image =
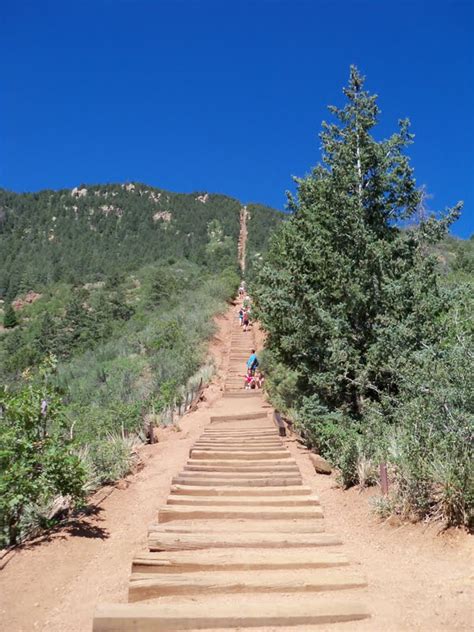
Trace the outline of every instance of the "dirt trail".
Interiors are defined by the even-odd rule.
[[[247,206],[242,206],[240,213],[240,233],[238,243],[238,257],[240,268],[243,275],[245,273],[246,263],[246,245],[248,233],[247,221],[249,217]]]
[[[470,538],[461,532],[437,536],[421,525],[393,526],[377,523],[367,508],[367,499],[354,491],[344,493],[336,488],[333,478],[315,475],[306,451],[291,437],[280,439],[267,415],[271,410],[261,396],[240,397],[245,358],[253,341],[252,334],[240,334],[234,306],[219,324],[219,333],[212,347],[220,365],[217,379],[206,391],[206,402],[180,422],[181,431],[169,435],[169,440],[144,449],[145,468],[121,484],[102,504],[96,514],[16,552],[0,574],[0,629],[5,631],[90,632],[95,609],[103,603],[116,603],[140,616],[144,609],[157,607],[171,629],[187,618],[215,625],[213,630],[241,628],[253,620],[255,630],[265,631],[289,629],[292,622],[308,622],[325,613],[327,622],[344,613],[352,615],[367,605],[371,618],[343,623],[322,623],[317,630],[356,632],[360,630],[401,632],[414,630],[435,632],[472,629],[472,551]],[[133,630],[158,630],[151,619]],[[303,624],[297,630],[315,629],[314,625]],[[331,535],[342,540],[342,545],[331,543]],[[128,627],[97,627],[124,631]],[[367,579],[367,587],[357,587],[361,580]],[[132,581],[129,568],[135,556]],[[167,552],[148,552],[149,547]],[[262,488],[259,477],[268,482]]]

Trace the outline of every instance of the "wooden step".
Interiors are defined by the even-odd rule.
[[[165,632],[176,630],[188,630],[228,628],[233,630],[252,627],[279,627],[286,629],[299,625],[318,625],[359,620],[369,617],[368,610],[357,602],[331,598],[326,595],[319,595],[317,600],[313,594],[309,594],[310,598],[303,600],[301,595],[280,596],[276,604],[274,595],[242,595],[238,600],[216,595],[205,599],[193,600],[189,598],[165,598],[156,604],[104,604],[96,608],[93,625],[93,632]],[[265,596],[272,599],[264,600]]]
[[[166,522],[162,523],[154,522],[148,526],[148,532],[159,531],[165,533],[234,533],[237,528],[240,533],[267,533],[269,524],[268,520],[256,520],[252,519],[248,520],[243,519],[237,520],[223,520],[216,518],[212,518],[208,520],[173,520],[173,522]],[[324,533],[325,529],[323,520],[314,520],[314,518],[283,518],[280,520],[272,520],[271,524],[272,528],[272,533],[310,533],[314,535],[316,533]]]
[[[299,471],[287,473],[288,472],[278,472],[272,473],[272,468],[250,473],[246,472],[239,472],[225,471],[217,473],[207,472],[183,471],[178,475],[181,477],[186,477],[191,480],[201,480],[209,478],[214,478],[222,480],[231,479],[244,479],[251,478],[255,480],[265,479],[273,477],[273,478],[300,477],[301,475]]]
[[[293,496],[261,497],[229,496],[223,497],[213,496],[209,497],[203,496],[187,496],[178,494],[176,495],[170,495],[167,500],[167,505],[180,505],[191,506],[195,505],[202,506],[241,506],[264,507],[272,506],[275,507],[292,507],[313,506],[320,505],[319,499],[315,496]]]
[[[245,452],[257,452],[268,451],[279,452],[283,454],[289,454],[288,448],[279,442],[259,444],[257,445],[253,443],[238,443],[230,442],[226,443],[208,442],[197,441],[191,448],[190,452],[194,450],[203,451],[209,450],[215,452],[236,452],[240,451]]]
[[[191,449],[191,458],[196,459],[210,460],[217,459],[252,460],[273,460],[281,458],[282,454],[289,454],[286,448],[280,450],[252,451],[248,450],[236,451],[227,453],[222,451],[212,450],[201,450]]]
[[[221,496],[233,496],[237,494],[248,496],[279,496],[310,495],[314,491],[309,487],[301,484],[293,485],[261,487],[244,487],[236,485],[229,486],[221,485],[196,486],[183,483],[174,483],[171,488],[172,494],[197,495],[210,496],[214,495]]]
[[[168,551],[216,548],[272,548],[318,547],[341,545],[340,539],[333,535],[325,533],[273,532],[268,527],[266,532],[254,532],[250,531],[238,532],[233,531],[198,533],[174,533],[150,528],[148,536],[148,547],[150,551]]]
[[[143,552],[135,556],[132,563],[132,573],[162,573],[186,571],[213,570],[226,569],[227,571],[242,570],[310,569],[346,566],[350,563],[344,554],[327,549],[303,547],[285,550],[279,548],[270,556],[267,550],[249,549],[214,549],[190,551],[168,552]]]
[[[260,419],[264,419],[268,417],[268,413],[262,412],[255,413],[244,413],[240,414],[230,415],[210,416],[210,423],[215,423],[235,421],[252,420]]]
[[[236,435],[228,437],[218,435],[214,437],[207,435],[202,435],[197,439],[196,444],[205,444],[210,446],[223,447],[233,447],[237,446],[250,447],[264,447],[268,446],[283,447],[283,442],[279,436],[264,436],[260,437],[244,436],[240,436]]]
[[[258,450],[263,451],[263,450],[278,451],[283,450],[288,452],[287,446],[283,445],[278,439],[262,441],[261,440],[244,442],[240,440],[222,440],[200,440],[193,444],[191,449],[208,450],[222,450],[245,451],[249,450],[254,451]]]
[[[208,593],[214,594],[261,593],[294,593],[332,591],[359,588],[367,585],[366,581],[362,576],[343,568],[332,568],[328,569],[306,569],[257,571],[247,570],[230,572],[226,570],[171,573],[160,575],[144,573],[136,573],[132,574],[129,586],[129,601],[132,602],[172,595],[188,595]]]
[[[206,466],[232,468],[236,467],[255,468],[282,466],[290,466],[297,467],[296,461],[291,457],[286,458],[271,460],[267,459],[262,461],[254,460],[249,461],[243,460],[217,460],[219,459],[212,460],[202,460],[188,459],[185,466]]]
[[[163,523],[175,520],[226,519],[230,520],[243,519],[268,520],[283,519],[286,517],[293,519],[323,519],[323,513],[320,507],[311,506],[307,507],[272,507],[260,506],[256,507],[246,506],[229,506],[217,507],[208,506],[167,506],[159,507],[158,514],[158,522]]]
[[[220,428],[215,427],[207,428],[201,436],[202,437],[217,437],[230,438],[234,437],[239,438],[239,437],[246,438],[279,438],[278,431],[269,419],[267,424],[265,426],[253,427],[235,427],[231,428],[219,427]]]
[[[269,527],[269,523],[267,520],[243,519],[232,521],[214,518],[216,519],[188,520],[180,520],[164,523],[153,523],[149,525],[148,532],[161,532],[179,534],[194,534],[199,533],[203,534],[216,533],[234,533],[237,529],[239,533],[264,533],[268,531]],[[283,534],[308,534],[325,533],[324,520],[286,518],[286,519],[271,520],[271,532]]]
[[[195,486],[208,487],[220,486],[233,487],[269,487],[296,486],[302,484],[302,478],[297,476],[283,478],[277,476],[273,476],[266,478],[251,478],[247,479],[241,478],[232,478],[234,479],[211,477],[194,478],[184,475],[180,475],[172,479],[172,485],[179,485]]]
[[[245,466],[223,465],[192,465],[186,464],[183,469],[184,472],[190,471],[199,472],[224,472],[247,473],[252,473],[250,472],[258,473],[262,471],[261,466],[255,466],[249,465]],[[297,464],[293,465],[288,465],[266,466],[266,472],[271,473],[282,472],[300,474]]]
[[[255,398],[260,397],[263,395],[262,391],[248,390],[244,390],[236,392],[224,391],[222,397],[223,399],[236,398]]]
[[[248,443],[257,442],[280,442],[281,445],[281,439],[277,433],[273,434],[260,435],[256,434],[233,434],[229,436],[222,434],[216,434],[204,433],[197,439],[200,441],[206,441],[229,442],[231,441]]]

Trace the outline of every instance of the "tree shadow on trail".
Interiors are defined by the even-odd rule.
[[[85,507],[79,512],[74,513],[72,516],[60,522],[54,526],[30,543],[26,543],[22,546],[29,548],[46,541],[49,542],[58,539],[66,539],[70,536],[75,537],[99,539],[105,540],[110,536],[109,531],[96,523],[105,521],[100,514],[104,511],[100,506],[90,504]]]
[[[81,515],[70,519],[62,526],[58,524],[58,531],[61,531],[70,536],[75,537],[98,539],[106,540],[110,537],[109,531],[95,523],[97,522],[101,522],[105,519],[99,517],[103,509],[95,505],[89,505],[84,509],[82,510]],[[93,516],[93,520],[89,519]]]
[[[82,538],[107,540],[110,536],[109,531],[97,523],[105,521],[100,515],[103,509],[96,505],[88,505],[79,512],[47,529],[40,534],[21,543],[4,552],[3,557],[0,553],[0,571],[4,568],[14,556],[16,552],[32,550],[46,543],[51,543],[57,540],[63,541],[73,538]]]

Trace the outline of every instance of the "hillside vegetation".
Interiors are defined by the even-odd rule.
[[[329,107],[334,121],[322,124],[322,161],[305,177],[297,180],[297,195],[288,199],[292,215],[274,235],[253,289],[261,321],[268,332],[266,362],[272,401],[295,420],[308,443],[338,466],[343,486],[372,484],[378,481],[378,463],[388,463],[390,494],[379,501],[378,510],[384,515],[394,512],[417,518],[441,518],[449,524],[472,524],[474,407],[472,380],[474,373],[473,323],[474,304],[473,279],[473,243],[447,237],[447,230],[460,214],[461,203],[437,217],[420,213],[421,198],[405,150],[413,140],[408,121],[401,121],[399,128],[388,140],[377,141],[372,134],[379,115],[377,98],[364,90],[364,78],[352,67],[344,108]]]
[[[237,266],[240,202],[226,196],[201,194],[185,195],[168,193],[137,184],[82,187],[72,190],[23,195],[0,191],[0,250],[5,254],[0,263],[1,293],[4,298],[0,336],[0,437],[0,544],[19,541],[34,528],[49,524],[65,508],[83,503],[89,491],[121,477],[133,466],[136,445],[146,440],[146,427],[170,423],[171,413],[202,380],[207,381],[213,373],[213,364],[206,364],[207,343],[214,331],[213,318],[235,294],[240,279]],[[257,204],[254,223],[281,215],[268,209],[259,220]],[[267,231],[263,227],[255,244],[264,250]]]

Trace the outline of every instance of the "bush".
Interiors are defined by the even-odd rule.
[[[132,470],[136,460],[135,448],[140,442],[137,437],[124,438],[116,434],[110,434],[104,439],[95,441],[89,444],[80,453],[80,457],[87,473],[88,489],[91,491],[105,484],[112,483],[124,477]]]
[[[58,495],[69,496],[72,504],[83,501],[85,474],[78,457],[73,454],[72,447],[66,438],[62,405],[58,393],[46,386],[35,386],[31,384],[14,393],[2,388],[0,392],[0,542],[4,544],[13,544],[24,537],[31,523],[26,518],[28,514],[34,515],[36,507],[46,503]]]

